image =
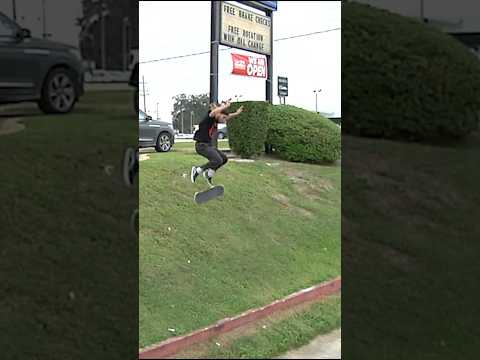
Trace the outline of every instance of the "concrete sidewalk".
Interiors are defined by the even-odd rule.
[[[309,344],[298,349],[293,350],[278,358],[279,359],[341,359],[341,328],[328,334],[317,337]]]

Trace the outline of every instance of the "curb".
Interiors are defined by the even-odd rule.
[[[327,296],[340,292],[341,288],[341,276],[335,279],[300,291],[292,294],[280,300],[275,301],[268,305],[263,307],[247,311],[235,317],[230,318],[226,318],[209,327],[195,331],[187,335],[178,337],[171,338],[143,349],[139,350],[139,359],[159,359],[171,356],[181,351],[194,344],[205,341],[257,320],[264,318],[272,314],[309,301],[318,300]]]

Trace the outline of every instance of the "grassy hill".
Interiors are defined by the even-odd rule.
[[[178,144],[173,152],[164,154],[149,154],[150,159],[141,162],[140,173],[140,348],[144,346],[209,325],[225,317],[235,315],[253,307],[261,306],[301,289],[340,275],[340,167],[292,163],[264,158],[251,163],[230,162],[218,172],[215,181],[225,186],[225,196],[200,206],[193,203],[193,192],[205,189],[206,185],[202,178],[194,185],[190,183],[189,172],[192,165],[204,163],[204,159],[194,153],[193,144]]]
[[[480,172],[478,165],[480,150],[480,134],[476,133],[463,142],[429,144],[407,143],[343,136],[342,143],[344,151],[342,195],[342,276],[348,280],[342,290],[344,301],[342,308],[344,327],[341,335],[349,340],[344,349],[344,357],[386,359],[425,359],[476,358],[480,344],[480,334],[477,321],[478,309],[480,261],[478,262],[480,230],[478,215]]]

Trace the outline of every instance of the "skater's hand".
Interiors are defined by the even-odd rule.
[[[242,113],[244,109],[244,106],[243,105],[241,106],[240,107],[237,111],[238,114]]]
[[[231,106],[231,101],[232,99],[231,98],[226,101],[224,103],[225,108],[227,108]]]

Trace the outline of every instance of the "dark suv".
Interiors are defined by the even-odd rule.
[[[47,40],[32,38],[28,29],[23,29],[12,20],[0,12],[0,104],[28,101],[36,101],[43,112],[48,113],[67,113],[71,111],[84,90],[83,86],[84,72],[79,51],[75,47]]]

